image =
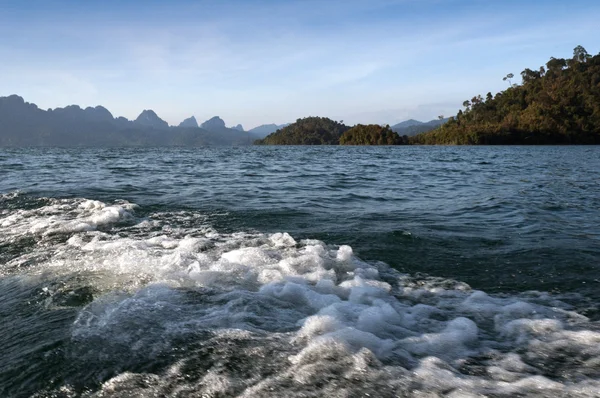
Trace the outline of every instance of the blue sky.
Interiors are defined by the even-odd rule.
[[[193,114],[200,122],[218,114],[231,126],[241,122],[247,129],[263,123],[284,123],[306,116],[326,116],[349,123],[394,123],[410,118],[425,120],[455,114],[464,100],[489,91],[494,93],[507,87],[501,77],[545,64],[550,57],[570,57],[575,46],[581,44],[592,54],[600,53],[600,0],[543,1],[485,0],[362,0],[158,1],[0,1],[0,95],[18,94],[44,108],[77,104],[84,106],[104,105],[115,115],[133,119],[144,109],[152,109],[172,125]]]

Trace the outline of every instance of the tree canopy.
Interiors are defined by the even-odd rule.
[[[397,132],[392,131],[389,125],[382,126],[374,124],[366,125],[359,124],[348,130],[341,136],[339,141],[340,145],[398,145],[403,143],[402,137],[399,136]]]
[[[315,117],[306,117],[308,118],[299,119],[295,122],[269,135],[263,139],[255,141],[255,144],[264,145],[338,145],[341,135],[350,128],[342,123],[327,118]]]
[[[464,109],[442,126],[432,131],[409,138],[410,142],[414,144],[600,144],[600,55],[590,56],[582,46],[577,46],[571,59],[551,58],[546,65],[536,70],[527,68],[521,72],[522,84],[515,84],[494,96],[489,92],[484,99],[479,95],[463,103]],[[511,73],[503,79],[508,80]]]

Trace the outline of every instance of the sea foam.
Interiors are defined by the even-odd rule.
[[[25,233],[43,241],[46,236],[59,234],[65,237],[35,249],[48,254],[27,267],[27,274],[84,275],[96,291],[92,301],[80,309],[72,328],[71,346],[66,348],[75,365],[112,369],[118,375],[102,379],[98,396],[117,396],[133,391],[137,394],[177,395],[177,391],[207,395],[272,396],[354,396],[359,394],[463,397],[488,396],[554,396],[595,397],[600,389],[600,327],[548,293],[491,295],[460,282],[431,277],[416,277],[400,273],[382,263],[368,263],[355,256],[350,246],[332,246],[316,240],[296,240],[287,233],[268,234],[252,233],[220,234],[207,224],[174,233],[168,228],[169,216],[160,215],[161,221],[135,218],[135,205],[125,202],[113,204],[78,199],[57,201],[35,210],[17,210],[0,216],[0,231],[6,239]],[[1,267],[4,275],[15,274],[25,261],[17,257]],[[143,363],[163,363],[166,357],[171,359],[157,370],[143,370]],[[47,293],[51,299],[57,287],[49,285]],[[126,228],[117,228],[124,220],[129,223]]]

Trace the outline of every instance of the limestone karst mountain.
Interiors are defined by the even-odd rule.
[[[225,122],[218,116],[215,116],[210,119],[202,123],[200,127],[209,131],[216,131],[221,130],[226,128]]]
[[[209,131],[193,125],[196,119],[190,118],[184,127],[171,127],[152,110],[145,110],[133,122],[123,117],[115,117],[105,108],[101,106],[82,108],[76,104],[60,108],[42,110],[35,104],[26,102],[22,97],[15,95],[6,97],[0,97],[0,147],[37,146],[86,147],[151,146],[196,146],[219,145],[250,145],[256,137],[246,132],[225,128],[222,121],[215,120],[212,126],[223,126],[222,130]]]
[[[180,123],[178,127],[191,127],[195,128],[199,127],[199,126],[195,117],[193,116],[190,117],[184,120]]]
[[[165,129],[169,127],[167,122],[163,120],[152,110],[143,110],[141,114],[138,116],[134,122],[147,127],[151,127],[161,129]]]

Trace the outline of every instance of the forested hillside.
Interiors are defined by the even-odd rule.
[[[374,124],[366,125],[359,124],[346,131],[340,138],[339,145],[400,145],[408,142],[408,137],[404,137],[405,140],[401,137],[388,126],[382,126]]]
[[[410,138],[411,144],[454,144],[458,145],[471,144],[600,144],[600,54],[592,57],[583,47],[579,46],[574,49],[574,55],[569,59],[551,58],[546,65],[534,70],[527,68],[521,72],[522,84],[512,84],[513,74],[508,74],[504,79],[511,87],[493,96],[490,92],[484,97],[479,95],[463,103],[464,109],[439,128]]]
[[[295,122],[269,135],[263,139],[255,141],[255,144],[264,145],[338,145],[341,135],[351,127],[327,118],[315,117],[306,117],[308,118],[299,119]]]

